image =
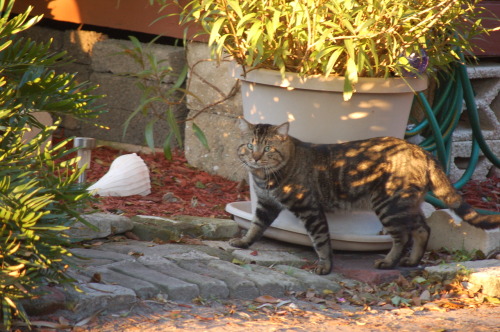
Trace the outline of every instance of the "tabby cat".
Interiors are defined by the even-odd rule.
[[[283,208],[287,208],[302,221],[312,242],[319,259],[315,272],[319,274],[328,274],[332,267],[332,253],[325,211],[373,210],[381,221],[385,230],[393,239],[393,246],[385,258],[375,261],[375,267],[382,269],[392,268],[398,264],[406,266],[417,266],[425,251],[430,231],[420,207],[426,193],[431,190],[464,220],[474,226],[485,229],[500,228],[500,215],[478,215],[458,194],[432,155],[417,146],[400,139],[389,137],[382,137],[337,144],[316,144],[306,143],[288,135],[289,122],[278,126],[263,124],[254,125],[241,118],[240,123],[243,142],[238,148],[238,156],[252,175],[257,198],[257,207],[250,228],[244,237],[230,240],[232,247],[247,248],[259,239]],[[411,243],[411,251],[404,257],[405,247]]]

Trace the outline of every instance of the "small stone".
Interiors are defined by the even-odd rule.
[[[427,290],[425,290],[421,293],[420,297],[420,301],[423,302],[429,302],[431,299],[431,295],[429,291]]]
[[[441,312],[445,312],[448,311],[444,308],[440,307],[435,303],[427,303],[423,306],[426,310],[431,311]]]
[[[162,201],[167,202],[173,203],[178,202],[181,200],[173,194],[175,193],[169,192],[168,192],[164,194],[162,198]]]
[[[391,311],[392,313],[397,315],[406,316],[410,316],[414,314],[414,311],[412,309],[408,308],[400,308],[392,310]]]
[[[94,226],[94,229],[78,221],[73,224],[70,229],[65,232],[73,239],[88,240],[103,238],[111,235],[120,234],[132,230],[133,224],[129,217],[106,213],[95,213],[93,214],[82,215],[86,222]]]
[[[462,286],[466,289],[473,292],[477,292],[481,289],[481,285],[477,285],[473,283],[464,281],[463,283],[462,281]]]
[[[497,254],[495,257],[495,259],[500,260],[500,254]]]

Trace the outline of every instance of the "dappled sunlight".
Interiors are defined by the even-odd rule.
[[[387,100],[379,99],[375,99],[373,98],[369,100],[361,100],[356,106],[357,108],[364,109],[369,109],[386,110],[391,108],[392,106]]]
[[[370,131],[377,132],[384,132],[384,134],[387,129],[386,127],[378,126],[370,126]]]
[[[359,119],[367,117],[370,115],[369,112],[354,112],[352,113],[351,113],[347,116],[351,119]]]

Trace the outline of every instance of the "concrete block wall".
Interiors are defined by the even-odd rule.
[[[77,121],[69,117],[64,118],[62,128],[66,136],[76,136],[93,137],[97,139],[141,145],[145,145],[144,132],[145,125],[155,116],[144,116],[138,115],[130,124],[125,137],[123,137],[123,126],[126,120],[141,103],[142,92],[136,85],[137,80],[126,73],[142,71],[142,69],[133,59],[120,53],[126,48],[133,48],[132,42],[124,39],[113,39],[102,33],[82,30],[60,30],[44,26],[36,26],[22,33],[23,35],[38,41],[47,41],[50,37],[54,40],[52,46],[54,51],[67,51],[73,62],[60,67],[59,71],[78,72],[77,77],[79,81],[88,81],[100,85],[94,94],[103,94],[107,97],[98,103],[106,104],[104,108],[109,112],[102,115],[98,121],[100,127],[88,122]],[[143,48],[148,48],[163,64],[173,68],[173,75],[167,77],[162,83],[162,90],[171,88],[178,74],[185,65],[185,52],[183,48],[167,45],[150,45],[142,44]],[[169,131],[165,121],[159,119],[154,125],[156,147],[161,147]],[[175,107],[176,118],[183,122],[187,114],[187,107],[183,104]],[[157,104],[157,116],[163,116],[167,106],[163,104]]]
[[[475,98],[479,117],[483,135],[490,149],[500,158],[500,63],[483,61],[479,65],[468,67],[468,74],[475,93]],[[464,173],[470,158],[472,146],[472,130],[466,113],[464,112],[461,117],[459,126],[453,134],[453,139],[450,169],[450,178],[454,181],[458,180]],[[472,178],[478,180],[485,179],[489,173],[494,171],[495,167],[481,152],[478,163]]]
[[[193,120],[203,131],[208,140],[209,150],[204,147],[195,135],[189,122],[187,124],[185,130],[185,154],[189,163],[208,172],[220,175],[233,180],[240,180],[246,178],[247,174],[236,156],[236,150],[239,143],[240,134],[237,122],[239,117],[243,115],[241,96],[238,81],[231,76],[232,66],[231,62],[226,61],[218,62],[210,60],[210,53],[206,44],[194,42],[187,45],[187,61],[190,72],[187,87],[192,94],[188,98],[189,118],[194,118]]]

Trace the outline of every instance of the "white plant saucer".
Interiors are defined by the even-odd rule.
[[[327,214],[328,221],[329,225],[332,248],[336,250],[359,251],[377,251],[390,249],[392,245],[392,238],[388,235],[380,235],[382,228],[380,222],[373,212],[365,211],[360,211],[347,214],[335,214],[331,213]],[[311,242],[304,227],[298,219],[288,210],[284,210],[266,231],[263,236],[282,241],[302,245],[311,246]],[[240,227],[247,229],[249,228],[252,220],[251,201],[243,201],[230,203],[226,205],[226,211],[234,216],[234,218]]]

